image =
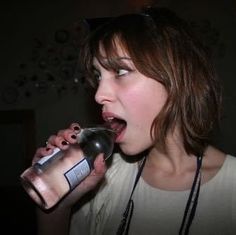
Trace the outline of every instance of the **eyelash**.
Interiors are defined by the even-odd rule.
[[[132,70],[124,69],[120,69],[116,71],[117,76],[119,77],[124,76]]]
[[[94,78],[97,82],[101,80],[101,74],[99,72],[95,72],[93,75]]]
[[[133,71],[132,69],[124,68],[126,69],[122,68],[121,69],[115,70],[114,71],[115,76],[117,79],[128,74],[128,73]],[[96,80],[97,83],[98,81],[98,84],[101,79],[101,75],[99,71],[95,71],[93,77],[94,75],[94,79]]]

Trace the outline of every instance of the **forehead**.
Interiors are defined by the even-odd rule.
[[[109,63],[108,61],[113,61],[113,62],[121,59],[128,58],[130,59],[130,56],[127,50],[124,45],[123,45],[119,39],[114,39],[113,42],[108,45],[108,44],[105,45],[104,43],[100,42],[99,47],[97,51],[98,52],[94,54],[93,59],[93,64],[101,63],[101,64],[106,61]]]

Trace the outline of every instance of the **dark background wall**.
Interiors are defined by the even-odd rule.
[[[21,188],[19,182],[19,175],[30,163],[35,148],[44,144],[49,135],[66,126],[73,121],[78,121],[83,125],[97,122],[96,108],[89,92],[83,82],[79,69],[75,64],[80,39],[89,30],[83,20],[85,18],[99,18],[118,15],[124,13],[132,12],[143,4],[152,2],[147,0],[102,0],[98,1],[66,0],[59,1],[53,0],[26,0],[16,1],[10,0],[1,2],[0,13],[1,40],[0,47],[0,110],[1,146],[0,197],[2,204],[0,211],[0,224],[10,231],[6,234],[14,234],[21,231],[25,234],[35,234],[35,221],[34,206]],[[236,21],[236,3],[232,0],[191,0],[187,1],[179,0],[159,0],[153,1],[160,5],[169,7],[188,20],[192,21],[214,52],[214,59],[224,90],[224,113],[220,130],[215,138],[216,145],[228,153],[236,155],[236,150],[234,136],[236,129],[236,99],[235,91],[236,81],[235,77],[236,71],[236,35],[235,31]]]

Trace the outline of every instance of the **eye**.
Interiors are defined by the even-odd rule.
[[[93,77],[96,82],[100,81],[101,79],[101,74],[97,71],[95,70],[93,73]]]
[[[129,74],[129,70],[125,69],[118,69],[120,70],[116,70],[118,71],[116,72],[118,77],[121,76],[123,76],[127,74],[128,72]]]

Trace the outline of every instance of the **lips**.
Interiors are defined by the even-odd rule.
[[[125,129],[127,124],[125,120],[116,115],[112,113],[104,112],[103,114],[103,118],[106,123],[106,125],[114,131],[116,132],[117,136],[116,140],[118,140],[121,134]]]

